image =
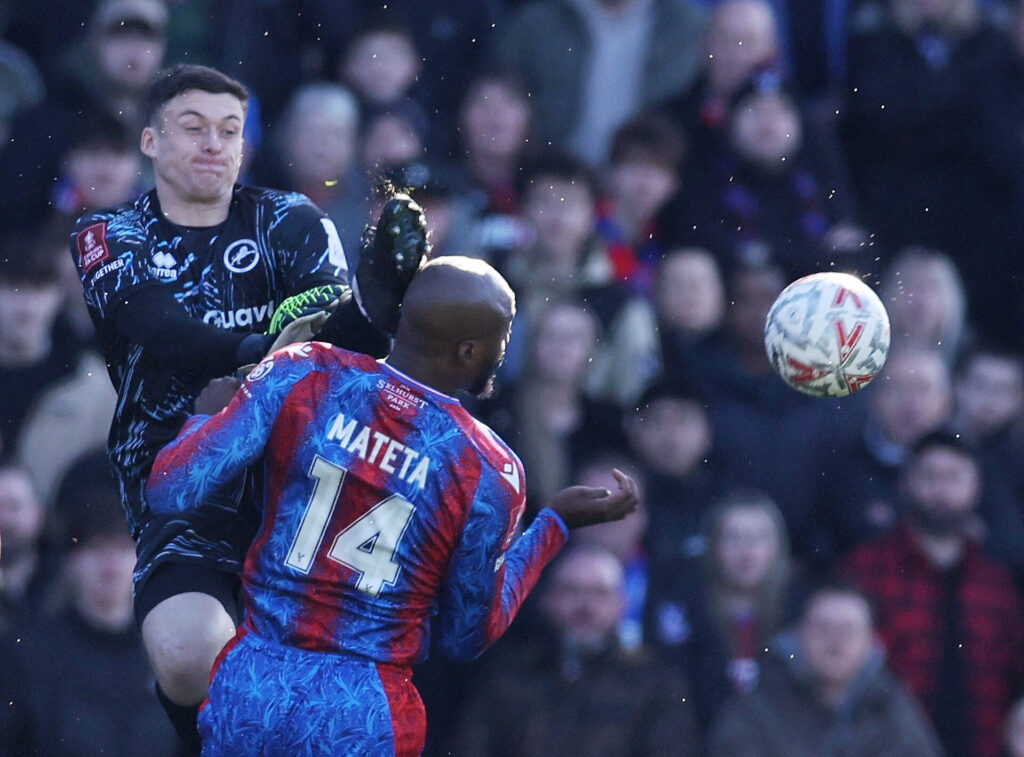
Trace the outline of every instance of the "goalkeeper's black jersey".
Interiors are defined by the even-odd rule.
[[[116,329],[116,308],[129,294],[146,287],[168,287],[189,316],[216,327],[242,333],[264,332],[277,306],[289,296],[322,284],[346,283],[347,272],[343,250],[333,223],[303,195],[236,185],[227,221],[212,228],[181,227],[168,221],[160,211],[155,189],[131,203],[80,218],[71,240],[71,251],[82,279],[85,299],[102,343],[110,375],[119,396],[108,441],[111,458],[119,477],[133,532],[137,534],[144,501],[145,480],[157,451],[176,436],[187,417],[193,412],[194,399],[212,377],[158,364],[142,345],[134,343]]]

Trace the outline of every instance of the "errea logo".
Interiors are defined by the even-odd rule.
[[[151,260],[154,266],[161,268],[174,268],[177,263],[176,258],[171,254],[165,251],[161,250],[152,255]]]
[[[230,244],[224,252],[223,261],[226,268],[230,271],[237,274],[247,273],[255,268],[259,261],[260,255],[256,242],[251,239],[240,239]]]
[[[174,278],[176,275],[177,260],[172,254],[163,250],[159,250],[151,256],[151,261],[153,268],[153,273],[159,278]]]

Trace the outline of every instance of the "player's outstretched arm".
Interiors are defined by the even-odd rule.
[[[278,352],[258,365],[249,375],[224,409],[212,416],[193,415],[175,439],[158,453],[147,483],[146,496],[149,507],[159,513],[172,513],[185,511],[206,500],[209,494],[232,481],[262,454],[278,414],[292,386],[314,370],[313,360],[303,359],[297,349]]]
[[[466,661],[476,658],[506,631],[537,582],[544,567],[563,547],[568,537],[568,529],[551,509],[541,509],[529,528],[505,551],[509,527],[516,519],[510,518],[508,509],[492,502],[478,501],[474,504],[449,569],[441,600],[437,623],[439,649],[451,660]]]
[[[542,509],[526,531],[505,552],[505,547],[510,538],[509,526],[518,520],[510,516],[511,506],[478,497],[474,503],[452,562],[442,594],[438,639],[441,650],[448,658],[468,661],[479,655],[505,632],[539,578],[542,569],[561,549],[568,537],[568,529],[624,518],[638,506],[638,489],[632,478],[617,469],[612,472],[618,483],[618,491],[576,485],[563,490],[555,498],[550,508]]]
[[[561,518],[567,527],[571,529],[622,519],[637,508],[639,501],[637,485],[631,477],[617,469],[613,469],[612,473],[618,484],[618,491],[612,492],[606,489],[578,486],[569,487],[559,492],[550,506]]]

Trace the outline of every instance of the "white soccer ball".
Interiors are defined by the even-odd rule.
[[[781,292],[768,313],[765,329],[765,346],[773,368],[789,386],[803,393],[817,397],[845,397],[865,387],[882,369],[890,347],[890,325],[888,315],[882,302],[869,286],[850,274],[826,272],[813,274],[794,281]]]

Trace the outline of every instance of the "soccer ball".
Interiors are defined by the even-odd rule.
[[[816,397],[845,397],[863,388],[879,373],[886,359],[890,344],[890,325],[888,315],[882,302],[869,286],[850,274],[827,272],[813,274],[796,280],[783,290],[770,308],[765,325],[765,346],[773,368],[788,385],[801,392]]]

